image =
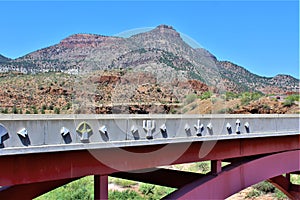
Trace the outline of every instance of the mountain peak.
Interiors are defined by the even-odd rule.
[[[182,39],[180,33],[175,30],[172,26],[162,24],[149,31],[136,34],[126,38],[83,33],[71,35],[63,40],[58,44],[33,52],[17,59],[11,60],[0,56],[0,71],[19,70],[25,73],[35,73],[51,71],[60,71],[73,74],[82,73],[87,73],[95,70],[124,69],[133,69],[137,71],[145,71],[156,74],[158,80],[166,81],[196,79],[218,88],[224,88],[230,91],[236,92],[251,91],[259,91],[267,93],[283,93],[287,91],[293,91],[299,88],[299,80],[287,75],[279,75],[273,78],[261,77],[250,72],[242,67],[229,62],[219,62],[215,56],[205,49],[192,47]],[[164,79],[171,76],[170,80]]]
[[[150,35],[158,37],[169,38],[167,39],[173,38],[177,38],[177,40],[180,36],[180,35],[173,27],[168,25],[163,24],[161,25],[160,25],[148,32],[143,33],[141,34],[137,34],[138,36],[143,35],[143,36]]]
[[[174,35],[178,35],[179,37],[179,33],[171,26],[162,24],[162,25],[157,26],[154,30],[153,28],[153,32],[157,32],[161,34],[165,34],[165,33]]]
[[[170,29],[176,31],[173,27],[168,25],[162,24],[158,26],[157,25],[156,29]]]
[[[279,74],[271,78],[274,80],[283,80],[288,81],[292,80],[297,81],[299,82],[300,81],[296,78],[290,75],[284,74]]]

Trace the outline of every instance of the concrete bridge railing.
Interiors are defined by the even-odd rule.
[[[102,148],[134,146],[171,143],[190,141],[197,141],[222,140],[240,138],[278,136],[282,135],[299,134],[299,115],[293,115],[0,115],[0,155],[5,155],[68,150]]]

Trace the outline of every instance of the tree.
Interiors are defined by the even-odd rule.
[[[54,113],[56,114],[60,114],[60,109],[56,107],[54,109]]]
[[[13,114],[18,114],[18,110],[17,110],[16,106],[13,106],[12,111]]]

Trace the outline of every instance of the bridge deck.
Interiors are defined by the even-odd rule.
[[[152,145],[176,143],[198,142],[240,139],[247,138],[256,138],[273,137],[299,134],[299,115],[293,115],[0,115],[0,156],[21,154],[65,151],[91,149],[100,149]]]
[[[181,184],[180,189],[172,197],[185,199],[210,195],[215,198],[223,198],[247,186],[268,178],[276,177],[284,173],[288,173],[300,170],[299,163],[300,138],[299,129],[299,115],[0,115],[0,185],[5,187],[0,188],[0,198],[6,199],[13,198],[25,198],[30,199],[58,186],[87,175],[95,175],[95,197],[107,198],[107,176],[117,172],[130,172],[143,169],[147,171],[160,166],[208,160],[212,161],[212,175],[210,182],[202,182],[208,177],[190,177],[184,182],[183,178],[175,182]],[[165,171],[156,175],[144,175],[155,180],[165,179],[168,185],[172,180],[167,179]],[[241,165],[228,171],[221,168],[221,161],[227,161],[231,162],[232,167],[241,162]],[[297,190],[283,188],[290,197],[298,195]],[[216,183],[219,193],[215,193],[215,187],[211,185]],[[176,172],[178,177],[182,177],[183,172]],[[228,188],[229,180],[233,186]],[[273,180],[280,185],[280,181]]]

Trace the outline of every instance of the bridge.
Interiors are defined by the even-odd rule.
[[[0,199],[31,199],[72,181],[88,175],[94,175],[94,193],[95,199],[108,199],[108,176],[117,177],[176,188],[178,190],[163,198],[168,199],[223,199],[247,187],[264,180],[268,180],[286,194],[290,199],[300,199],[300,186],[290,182],[290,174],[299,174],[300,168],[300,148],[299,115],[0,115]],[[176,164],[195,162],[211,161],[211,171],[207,174],[202,174],[173,170],[161,167]],[[222,167],[222,162],[230,162],[228,166]]]

